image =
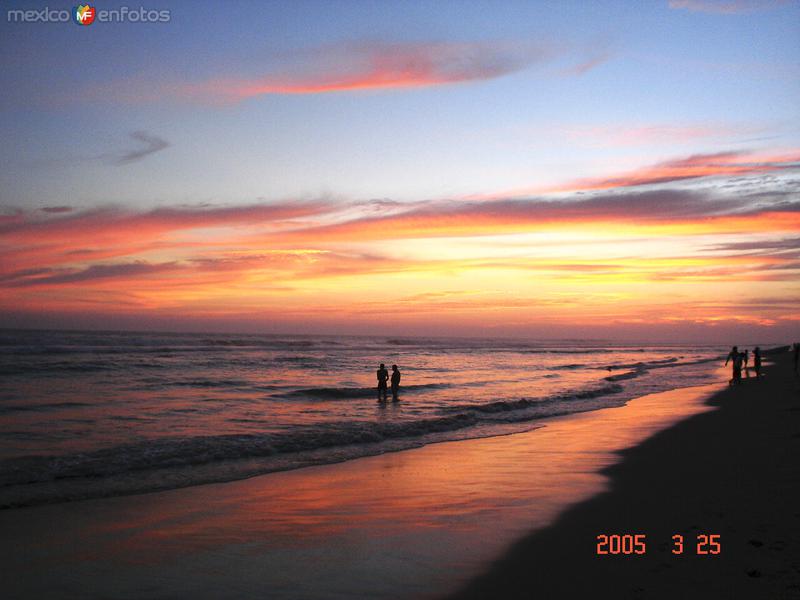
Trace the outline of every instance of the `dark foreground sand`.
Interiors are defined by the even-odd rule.
[[[800,381],[793,373],[788,352],[772,356],[764,378],[758,381],[751,379],[711,397],[710,403],[720,409],[694,416],[624,452],[622,461],[604,471],[611,479],[610,490],[566,511],[555,523],[515,544],[508,553],[455,597],[462,598],[746,598],[761,599],[800,598]],[[596,555],[596,535],[601,534],[646,534],[645,555]],[[697,555],[697,538],[700,534],[720,534],[721,552],[717,555]],[[682,555],[672,555],[672,535],[683,534],[686,544]]]

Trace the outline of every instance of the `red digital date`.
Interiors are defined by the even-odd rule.
[[[602,555],[613,554],[611,555],[625,554],[623,555],[637,554],[641,555],[646,553],[646,536],[643,534],[613,534],[609,535],[603,534],[597,535],[597,554]]]
[[[715,555],[721,553],[720,534],[697,534],[696,554],[701,555],[706,555],[711,554]],[[678,555],[683,553],[684,545],[684,539],[682,535],[677,534],[672,536],[674,546],[671,553]]]
[[[599,534],[597,538],[596,554],[601,555],[627,555],[636,554],[641,555],[646,553],[646,534]],[[721,553],[720,534],[700,534],[695,537],[697,541],[695,549],[697,555],[717,555]],[[675,555],[680,555],[684,553],[684,536],[676,533],[672,537],[673,545],[671,552]]]

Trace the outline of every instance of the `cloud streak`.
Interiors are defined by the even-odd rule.
[[[80,211],[59,210],[56,214],[66,213],[63,217],[43,218],[34,211],[16,210],[0,217],[0,234],[10,240],[19,241],[34,239],[74,239],[77,231],[83,234],[112,236],[131,233],[145,237],[183,230],[242,225],[258,226],[275,225],[294,219],[324,214],[333,210],[334,206],[324,201],[308,202],[288,202],[225,206],[210,206],[206,205],[157,208],[142,212],[138,212],[115,206],[101,207]]]
[[[788,3],[784,0],[669,0],[669,9],[685,10],[692,12],[726,15],[745,14],[773,9]]]
[[[550,191],[564,191],[597,190],[671,183],[700,178],[719,176],[738,176],[760,174],[800,169],[800,150],[781,155],[757,155],[743,151],[728,151],[718,153],[693,155],[685,158],[675,159],[644,167],[619,175],[580,179],[566,184]]]
[[[601,65],[609,61],[615,55],[607,42],[599,42],[594,46],[588,48],[584,57],[580,58],[577,63],[563,70],[562,73],[569,76],[581,76]]]
[[[140,276],[174,270],[176,263],[172,262],[158,264],[154,264],[139,261],[131,263],[124,263],[104,265],[92,265],[84,269],[71,270],[66,268],[60,272],[51,269],[29,270],[16,273],[4,278],[10,286],[53,285],[83,283],[99,280],[119,279],[132,280]]]
[[[131,138],[144,145],[137,149],[129,150],[114,160],[115,164],[120,165],[126,165],[140,160],[150,155],[160,151],[170,146],[169,142],[157,136],[144,131],[135,131],[130,134]]]
[[[676,144],[705,139],[720,139],[758,135],[767,131],[767,127],[736,126],[717,124],[688,124],[684,125],[666,124],[654,124],[650,125],[626,126],[598,126],[568,127],[560,129],[573,141],[591,147],[626,147],[662,144]]]
[[[384,216],[369,216],[301,231],[288,231],[275,235],[276,239],[312,238],[333,240],[346,239],[394,239],[471,236],[482,236],[555,230],[617,227],[645,231],[670,231],[675,234],[687,233],[792,230],[800,225],[800,202],[783,200],[756,205],[744,198],[722,198],[695,191],[668,189],[667,190],[612,192],[579,199],[515,198],[487,201],[445,201],[423,204],[406,211]]]
[[[0,245],[6,269],[26,269],[46,264],[50,266],[85,261],[96,261],[154,252],[189,252],[193,249],[224,246],[230,240],[233,244],[247,232],[272,232],[287,228],[295,228],[307,219],[307,226],[315,224],[316,220],[337,208],[329,202],[288,202],[225,206],[186,206],[158,208],[138,212],[115,206],[110,206],[52,214],[39,211],[11,210],[0,216]]]
[[[549,44],[494,42],[419,42],[415,43],[351,42],[307,51],[285,60],[294,64],[261,75],[244,77],[212,76],[196,81],[155,82],[140,80],[119,81],[90,91],[89,95],[98,98],[110,98],[125,102],[153,102],[165,99],[225,105],[260,96],[322,94],[344,92],[409,89],[487,81],[563,58],[569,60],[574,51],[564,46]],[[579,63],[563,71],[567,74],[581,75],[608,60],[612,53],[604,48],[579,59]]]
[[[235,101],[265,95],[315,94],[350,91],[417,88],[494,79],[523,69],[546,58],[550,52],[542,48],[482,43],[428,43],[406,44],[364,43],[328,48],[311,54],[311,59],[292,72],[272,74],[248,79],[213,79],[197,84],[185,84],[177,87],[177,94],[189,100]]]

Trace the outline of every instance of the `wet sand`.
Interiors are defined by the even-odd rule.
[[[756,384],[725,392],[714,401],[736,407],[712,412],[705,401],[721,384],[648,395],[621,407],[553,419],[536,431],[500,437],[435,444],[418,449],[224,483],[136,496],[0,511],[0,558],[8,575],[2,589],[7,597],[144,598],[185,597],[216,598],[262,597],[277,598],[434,598],[462,588],[469,597],[538,596],[555,598],[564,582],[578,591],[597,587],[590,579],[600,572],[614,591],[653,590],[651,571],[668,581],[675,568],[667,548],[673,531],[707,530],[722,534],[724,557],[703,557],[711,567],[686,572],[709,578],[739,552],[753,552],[753,556],[794,555],[790,534],[777,536],[773,515],[784,514],[797,495],[777,498],[783,513],[759,510],[772,502],[769,496],[754,498],[742,481],[755,483],[768,494],[777,493],[790,474],[785,453],[797,444],[796,416],[785,397],[747,401]],[[595,557],[595,534],[633,531],[648,533],[647,557]],[[755,561],[747,565],[764,573],[756,582],[744,574],[747,584],[763,584],[773,576],[773,563]],[[750,520],[770,531],[745,527],[729,506],[754,510]],[[785,393],[782,380],[771,375],[757,388]],[[641,445],[642,441],[692,414],[698,415]],[[558,517],[566,508],[608,490],[612,490]],[[755,480],[748,476],[755,463],[768,462]],[[508,548],[527,533],[544,527],[543,532]],[[735,445],[746,429],[753,443]],[[618,467],[620,449],[635,447]],[[726,496],[743,488],[742,504]],[[493,570],[468,586],[468,582],[494,564]],[[751,538],[764,543],[759,547],[747,545]],[[782,448],[781,461],[773,456],[776,447]],[[771,444],[773,431],[782,442]]]
[[[456,594],[455,598],[696,598],[761,599],[800,598],[800,379],[793,375],[788,353],[770,357],[775,361],[762,380],[749,379],[712,397],[710,403],[719,410],[696,416],[658,434],[623,454],[623,461],[603,471],[611,480],[610,490],[563,513],[555,523],[517,543],[485,573]],[[597,555],[597,534],[646,534],[645,555]],[[720,554],[697,554],[698,535],[719,534]],[[672,535],[684,536],[684,552],[673,555]]]

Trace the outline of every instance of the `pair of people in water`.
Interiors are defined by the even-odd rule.
[[[733,385],[741,383],[742,377],[742,369],[747,369],[749,354],[747,350],[743,352],[739,352],[737,346],[733,346],[726,359],[725,365],[732,361],[732,379],[728,382]],[[757,378],[760,377],[762,363],[760,347],[756,347],[753,351],[754,364],[754,368]]]
[[[396,364],[392,366],[391,380],[388,371],[383,363],[381,363],[379,369],[377,370],[378,392],[378,398],[379,402],[386,402],[387,398],[387,383],[390,379],[393,402],[398,402],[398,394],[401,376],[401,374]]]

